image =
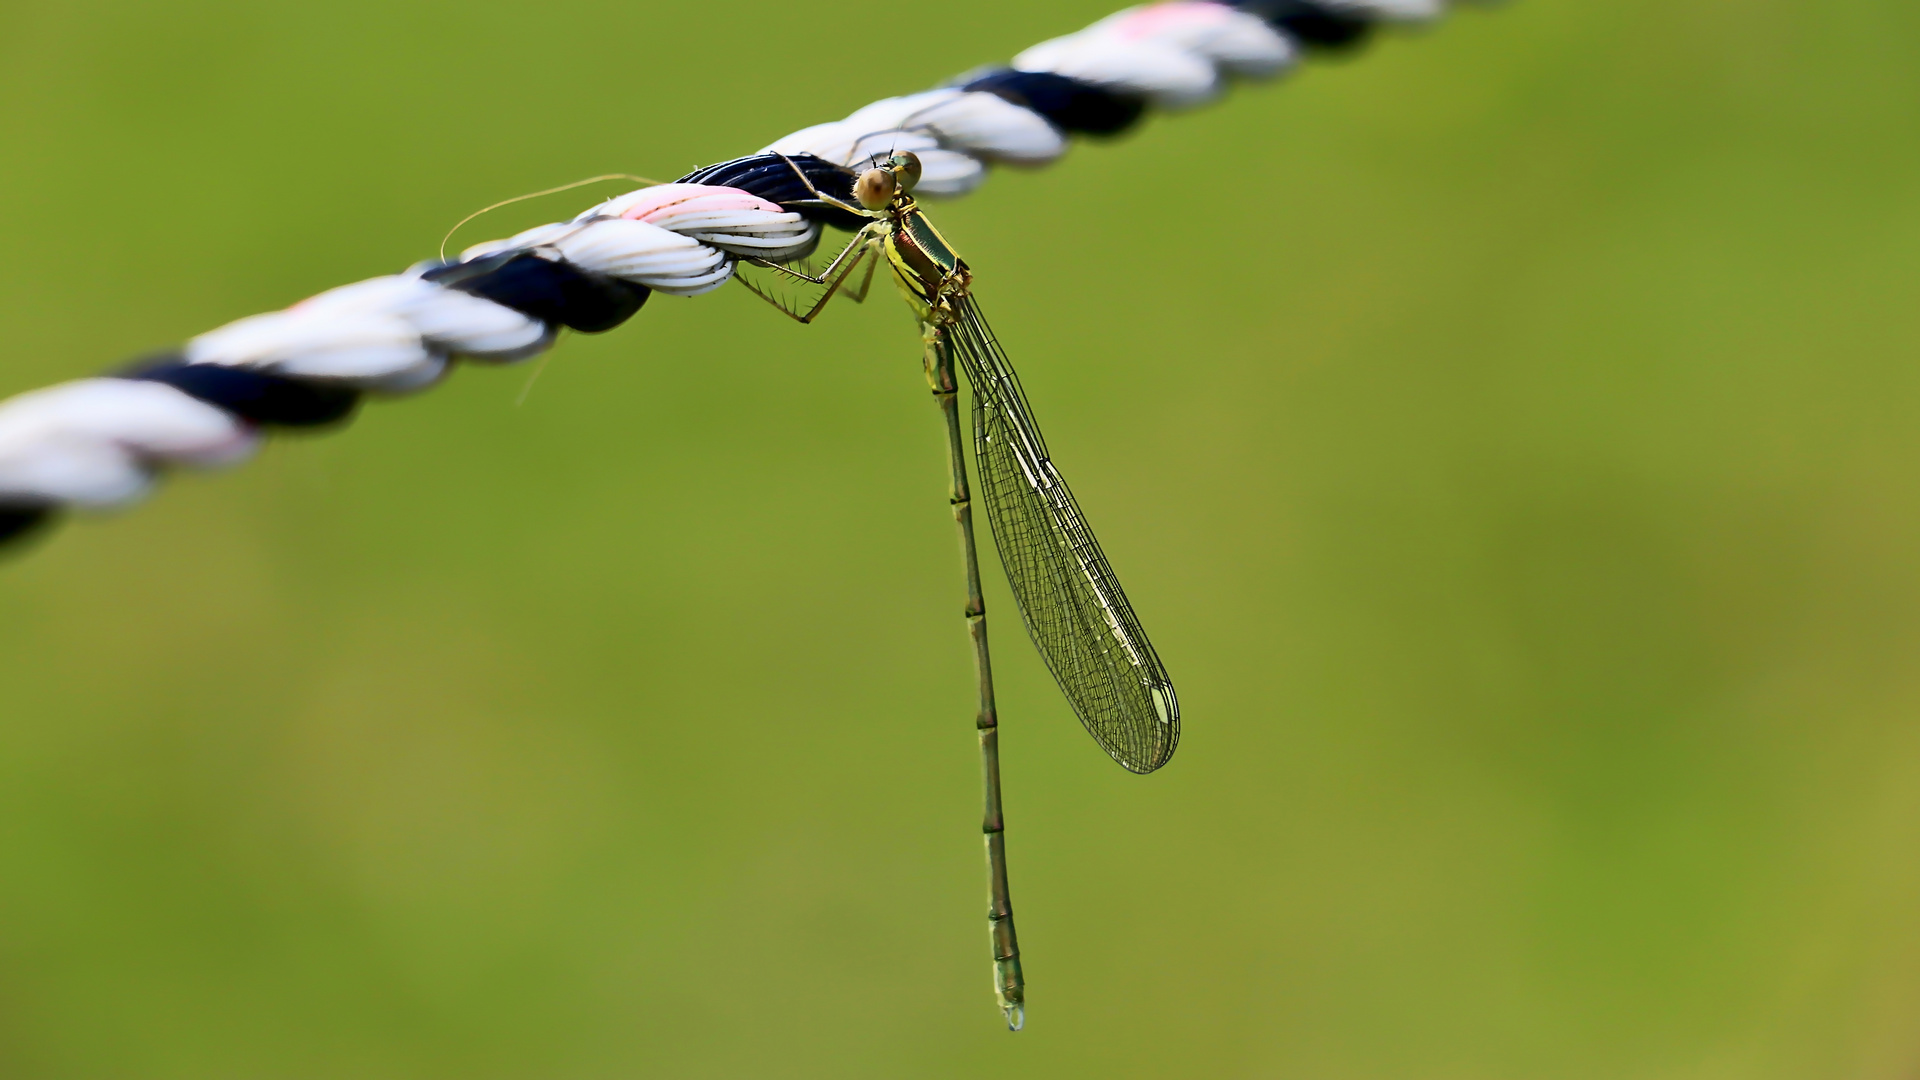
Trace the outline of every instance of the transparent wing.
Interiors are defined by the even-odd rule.
[[[956,321],[943,332],[946,346],[964,369],[973,390],[974,443],[981,490],[996,543],[1030,635],[1088,732],[1120,765],[1136,773],[1152,772],[1170,760],[1179,738],[1179,709],[1174,689],[1073,496],[1052,464],[1017,376],[970,296],[956,301]]]

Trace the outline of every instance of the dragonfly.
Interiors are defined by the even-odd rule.
[[[924,374],[946,423],[950,472],[949,499],[960,542],[966,576],[965,618],[974,653],[979,699],[976,722],[986,792],[983,825],[989,878],[989,927],[997,1002],[1011,1030],[1020,1030],[1025,1020],[1025,984],[1010,898],[999,765],[998,721],[955,371],[963,370],[972,391],[972,445],[992,535],[1029,635],[1084,727],[1104,751],[1129,772],[1148,774],[1167,763],[1179,742],[1180,712],[1175,689],[1087,521],[1052,460],[1020,381],[972,293],[973,273],[912,198],[922,165],[911,151],[873,157],[851,186],[856,205],[821,191],[795,162],[786,162],[820,201],[866,220],[850,241],[818,275],[790,263],[745,260],[789,280],[823,289],[809,308],[786,300],[740,276],[743,285],[801,323],[811,323],[837,294],[863,302],[879,266],[886,266],[922,329]]]

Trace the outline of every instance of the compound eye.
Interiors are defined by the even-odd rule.
[[[910,193],[917,184],[922,174],[922,165],[918,155],[908,151],[894,153],[889,161],[889,167],[898,175],[901,188]]]
[[[874,168],[862,174],[855,185],[854,194],[863,207],[875,211],[885,209],[892,201],[898,188],[898,183],[893,172],[886,169]]]

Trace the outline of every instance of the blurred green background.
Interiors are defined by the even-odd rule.
[[[1125,775],[1086,739],[1024,639],[994,570],[1013,886],[1031,982],[1030,1029],[1009,1037],[991,1003],[968,665],[937,415],[926,398],[909,317],[891,298],[798,328],[736,288],[689,303],[662,296],[617,333],[567,341],[521,406],[528,370],[465,369],[432,394],[369,407],[346,432],[282,440],[238,472],[181,478],[136,513],[70,525],[0,569],[0,1076],[11,1078],[1137,1077],[1534,1078],[1912,1077],[1920,1066],[1920,493],[1920,10],[1908,0],[1530,0],[1456,16],[1029,173],[1006,171],[935,218],[966,256],[1056,449],[1179,684],[1189,723],[1179,757],[1151,779]],[[897,6],[150,2],[37,4],[0,2],[0,394],[91,373],[237,317],[427,257],[452,221],[493,200],[605,171],[671,176],[1084,25],[1116,0]],[[568,214],[598,196],[579,192],[494,215],[470,241]]]

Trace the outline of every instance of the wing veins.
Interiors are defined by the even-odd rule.
[[[1052,462],[1017,375],[969,296],[958,301],[955,321],[944,331],[946,344],[966,372],[973,391],[974,445],[981,489],[995,541],[1029,633],[1053,675],[1089,733],[1123,768],[1148,773],[1168,761],[1179,739],[1179,709],[1171,683],[1071,491]]]

